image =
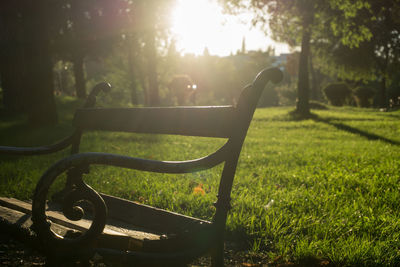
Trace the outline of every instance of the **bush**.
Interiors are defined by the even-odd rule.
[[[372,99],[375,94],[374,90],[368,87],[359,87],[355,89],[354,94],[355,99],[358,107],[370,107],[371,105]]]
[[[389,102],[391,107],[398,106],[400,106],[400,78],[398,77],[396,77],[394,82],[392,82],[392,83],[388,89],[388,94]]]
[[[325,96],[328,100],[331,105],[337,106],[341,106],[349,99],[351,95],[351,91],[348,86],[344,83],[332,83],[325,87],[323,90]]]

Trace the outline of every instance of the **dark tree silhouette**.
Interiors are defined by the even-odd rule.
[[[26,111],[28,106],[26,94],[25,77],[25,72],[24,41],[24,28],[22,16],[19,16],[21,7],[16,2],[2,1],[0,4],[0,72],[1,86],[3,91],[2,98],[4,108],[10,112],[19,112]]]
[[[47,0],[39,1],[2,1],[0,4],[0,11],[2,16],[1,45],[4,49],[2,54],[1,73],[2,85],[4,92],[4,106],[12,110],[28,112],[29,121],[32,126],[38,126],[55,124],[57,121],[57,115],[55,102],[53,92],[53,83],[52,64],[50,46],[50,42],[49,15],[51,11],[53,2]]]

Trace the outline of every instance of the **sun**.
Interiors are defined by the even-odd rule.
[[[201,54],[206,47],[214,46],[216,41],[218,38],[218,34],[221,30],[221,26],[223,22],[223,18],[221,15],[221,8],[216,4],[206,0],[178,0],[177,5],[172,15],[172,32],[181,48],[182,48],[188,52],[196,54]]]
[[[176,5],[171,15],[171,30],[173,37],[176,41],[176,48],[183,53],[191,53],[197,55],[201,55],[206,47],[212,55],[225,56],[235,52],[241,48],[243,38],[245,38],[247,48],[253,50],[264,50],[269,46],[277,46],[265,33],[250,27],[251,21],[251,14],[241,14],[240,18],[236,16],[225,14],[221,6],[214,0],[177,0]]]

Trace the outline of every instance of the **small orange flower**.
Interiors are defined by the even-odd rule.
[[[205,192],[203,188],[202,189],[202,184],[200,184],[193,189],[193,194],[196,194],[205,195]]]

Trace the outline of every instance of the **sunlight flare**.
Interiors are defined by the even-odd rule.
[[[185,53],[190,53],[198,55],[202,54],[206,47],[212,55],[226,56],[231,53],[235,53],[241,48],[243,37],[246,41],[246,46],[248,50],[265,50],[270,46],[274,46],[278,53],[282,51],[288,51],[287,47],[284,47],[275,43],[262,32],[256,29],[250,29],[251,14],[242,14],[239,16],[224,14],[222,7],[218,5],[216,1],[206,0],[177,0],[177,4],[173,11],[171,18],[173,39],[175,38],[178,51]]]

